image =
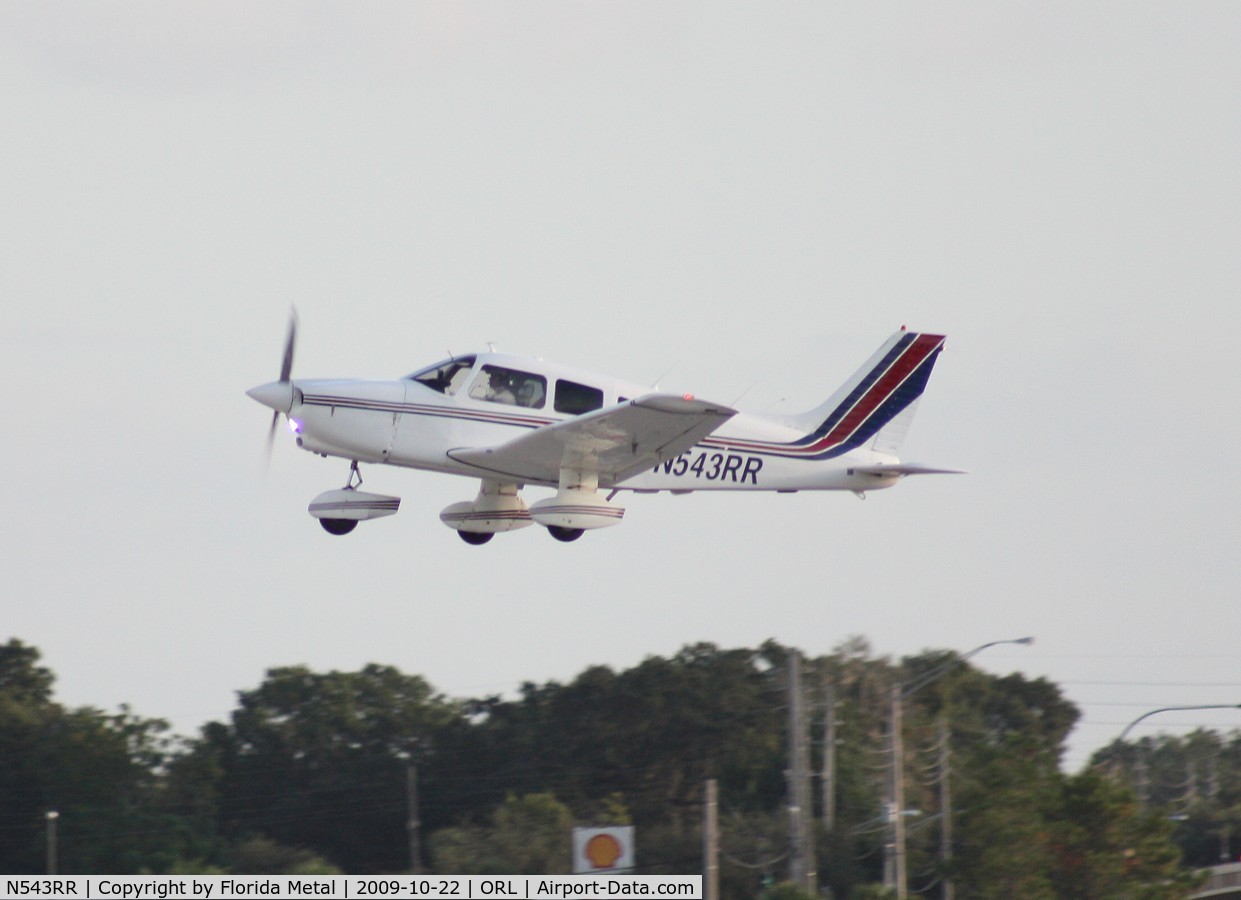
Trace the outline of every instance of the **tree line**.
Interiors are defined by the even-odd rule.
[[[239,691],[232,715],[185,738],[123,706],[118,713],[66,708],[54,700],[54,676],[35,649],[14,638],[0,648],[0,870],[11,874],[44,872],[47,811],[56,810],[61,873],[384,873],[410,870],[462,874],[555,874],[569,870],[569,831],[574,824],[634,824],[640,873],[667,874],[701,872],[704,782],[718,782],[722,894],[730,899],[788,892],[788,729],[788,648],[771,641],[753,649],[691,644],[670,657],[651,656],[627,670],[590,666],[568,682],[525,683],[515,697],[446,698],[421,677],[374,663],[354,672],[315,672],[304,666],[272,668],[257,688]],[[814,735],[825,734],[824,692],[833,694],[834,764],[816,783],[816,863],[821,882],[837,898],[881,896],[890,843],[891,689],[934,672],[941,677],[904,701],[902,730],[910,892],[938,898],[947,878],[958,897],[1183,897],[1195,866],[1235,857],[1241,838],[1241,734],[1149,739],[1106,747],[1081,774],[1061,772],[1064,743],[1080,712],[1046,679],[988,675],[946,651],[894,660],[874,657],[865,641],[856,638],[802,668]],[[951,842],[944,846],[941,783],[951,778]],[[418,830],[412,843],[408,830],[411,768],[416,773]],[[815,773],[824,769],[824,745],[816,738],[810,758]]]

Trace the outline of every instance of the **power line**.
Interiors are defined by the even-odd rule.
[[[1207,687],[1230,688],[1241,688],[1241,682],[1184,682],[1162,681],[1105,681],[1099,680],[1081,681],[1059,680],[1054,683],[1060,686],[1098,686],[1121,687]]]

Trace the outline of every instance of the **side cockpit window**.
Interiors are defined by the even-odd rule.
[[[546,379],[540,375],[489,364],[483,366],[470,388],[469,396],[474,399],[536,409],[544,408],[546,397]]]
[[[441,393],[451,396],[455,394],[465,382],[475,362],[475,357],[467,356],[443,361],[407,376],[407,380],[412,380]]]
[[[578,415],[602,408],[603,404],[603,391],[589,386],[561,379],[557,382],[555,394],[554,408],[557,412]]]

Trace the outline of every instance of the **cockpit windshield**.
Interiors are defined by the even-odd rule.
[[[468,394],[474,399],[538,409],[544,408],[546,394],[546,379],[541,375],[525,372],[496,365],[483,365]]]
[[[465,382],[475,362],[475,356],[464,356],[443,361],[407,376],[405,380],[413,380],[436,391],[450,396],[455,394]]]

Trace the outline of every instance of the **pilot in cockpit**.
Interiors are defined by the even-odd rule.
[[[490,392],[489,399],[495,402],[516,406],[517,400],[511,373],[494,371],[491,373]]]

